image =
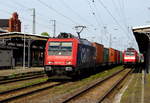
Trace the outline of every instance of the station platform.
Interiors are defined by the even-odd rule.
[[[149,74],[139,73],[134,73],[131,75],[131,79],[130,77],[129,81],[125,87],[123,91],[125,91],[119,94],[122,95],[120,103],[150,103],[150,99],[149,101],[150,95],[149,91],[150,89],[150,76]]]
[[[18,74],[26,73],[33,72],[40,72],[44,71],[44,67],[35,67],[27,68],[23,69],[22,67],[16,67],[12,69],[4,69],[0,70],[0,77],[11,76],[9,75]]]

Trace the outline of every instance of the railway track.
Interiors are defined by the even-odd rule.
[[[2,92],[0,92],[0,103],[4,103],[7,102],[20,98],[30,95],[34,93],[35,93],[48,89],[53,88],[53,87],[61,85],[67,83],[65,82],[51,82],[48,81],[44,82],[28,86],[14,89]]]
[[[46,74],[42,73],[33,74],[35,73],[27,75],[22,76],[9,79],[4,79],[0,80],[0,84],[5,84],[15,82],[27,80],[37,78],[46,77]]]
[[[83,88],[81,88],[73,93],[65,96],[63,98],[59,99],[57,103],[70,103],[68,102],[75,103],[83,102],[92,103],[90,102],[95,103],[101,103],[111,92],[121,81],[125,79],[128,74],[133,70],[130,69],[124,69],[122,70],[117,72],[110,76],[103,79],[102,79],[95,81],[91,84]]]

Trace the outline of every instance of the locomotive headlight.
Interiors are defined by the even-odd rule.
[[[67,61],[66,64],[71,64],[71,61]]]
[[[51,64],[55,62],[50,61],[47,63]]]
[[[46,66],[45,69],[47,71],[51,71],[53,69],[49,66]]]
[[[65,70],[68,71],[72,71],[73,70],[72,67],[66,67]]]

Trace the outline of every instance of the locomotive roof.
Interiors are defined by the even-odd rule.
[[[64,32],[65,33],[60,33],[57,37],[57,38],[66,39],[68,38],[69,39],[73,38],[71,39],[77,39],[81,45],[82,44],[92,46],[92,43],[86,39],[80,38],[77,37],[70,33],[66,33]]]
[[[83,44],[87,45],[92,46],[92,43],[86,39],[81,39],[83,38],[79,39],[80,43]]]
[[[80,43],[78,44],[82,44],[92,46],[92,42],[91,42],[86,39],[80,38],[81,39],[77,38],[49,38],[49,40],[59,41],[63,41],[68,40],[66,41],[71,40],[69,41],[74,40],[76,40]]]

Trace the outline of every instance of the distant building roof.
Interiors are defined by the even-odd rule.
[[[140,29],[145,28],[143,29],[148,28],[150,28],[150,25],[146,25],[142,26],[139,26],[131,28],[134,29]]]
[[[0,28],[0,33],[8,33],[8,31],[6,30],[4,30]]]
[[[0,19],[0,26],[1,28],[8,27],[9,27],[9,19]]]

